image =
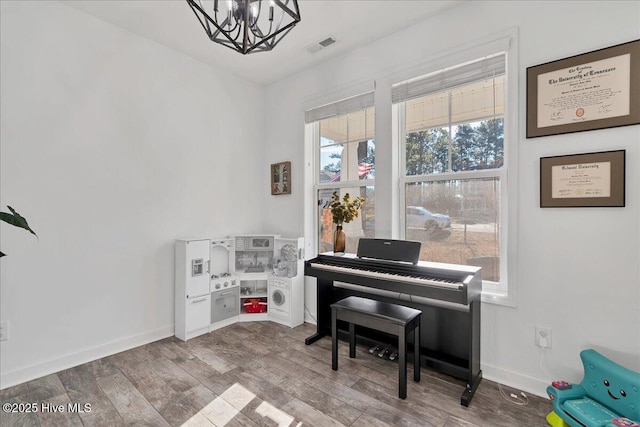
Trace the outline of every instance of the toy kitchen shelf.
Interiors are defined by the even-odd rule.
[[[234,237],[234,251],[230,263],[240,281],[240,321],[249,321],[268,320],[268,275],[273,272],[275,235],[270,235],[239,235]]]
[[[240,286],[240,321],[249,321],[268,320],[268,286],[267,273],[251,273],[247,274],[239,274]]]

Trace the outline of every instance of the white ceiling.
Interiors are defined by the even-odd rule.
[[[223,67],[243,78],[261,85],[267,85],[299,71],[378,39],[462,3],[464,0],[298,0],[302,20],[272,51],[244,55],[210,41],[193,12],[185,0],[62,0],[69,6],[183,53],[208,64]],[[312,55],[305,49],[322,40],[331,35],[336,39],[336,43]]]

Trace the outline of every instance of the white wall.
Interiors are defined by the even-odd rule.
[[[1,129],[0,138],[2,211],[8,203],[27,218],[40,239],[2,223],[1,250],[9,255],[0,260],[1,298],[0,319],[10,322],[10,339],[1,343],[1,388],[149,341],[173,334],[173,238],[192,236],[215,237],[254,230],[261,220],[253,202],[264,189],[256,187],[254,172],[262,156],[263,114],[264,89],[56,2],[1,2]],[[246,115],[254,118],[250,127],[241,121]]]
[[[279,105],[277,109],[267,109],[267,163],[291,159],[295,186],[288,198],[263,196],[266,209],[265,227],[282,233],[303,232],[304,189],[300,183],[304,178],[304,143],[303,111],[313,99],[329,101],[332,93],[343,95],[358,88],[372,87],[374,78],[384,77],[430,57],[435,57],[516,26],[519,32],[518,89],[519,137],[507,143],[518,145],[518,169],[510,171],[518,175],[516,238],[518,304],[516,308],[487,304],[482,306],[482,368],[486,377],[541,395],[550,379],[545,370],[555,379],[581,380],[582,372],[578,354],[582,349],[592,347],[632,369],[640,370],[640,175],[640,125],[533,139],[525,139],[526,67],[640,38],[640,2],[562,2],[501,2],[471,2],[286,79],[267,88],[267,103]],[[617,149],[626,149],[626,208],[539,209],[539,157]],[[534,345],[534,329],[536,325],[552,328],[552,349],[544,351]],[[315,313],[315,287],[307,284],[306,304]]]

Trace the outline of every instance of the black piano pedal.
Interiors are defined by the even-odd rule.
[[[375,346],[369,349],[369,353],[373,354],[376,353],[376,354],[382,350],[383,348],[382,346],[378,345]]]
[[[389,360],[391,361],[395,361],[393,360],[397,359],[398,355],[397,351],[393,350],[389,356]]]
[[[390,355],[391,351],[390,349],[386,348],[385,349],[378,353],[378,357],[382,358],[387,357]]]

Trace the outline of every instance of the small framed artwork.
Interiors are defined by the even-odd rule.
[[[527,114],[526,137],[530,138],[622,126],[640,124],[640,39],[622,44],[527,68]]]
[[[276,195],[291,194],[291,162],[288,161],[279,163],[271,164],[271,194]]]
[[[625,207],[625,150],[589,153],[540,158],[540,207],[544,208],[553,207]]]

